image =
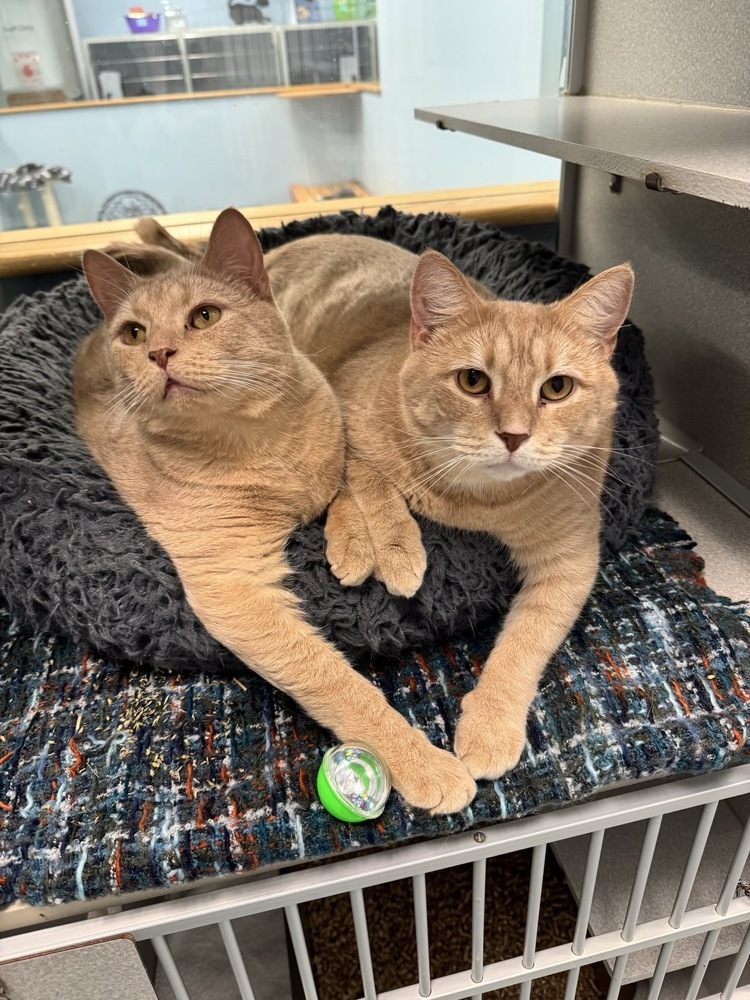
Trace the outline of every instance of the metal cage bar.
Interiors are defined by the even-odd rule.
[[[732,1000],[735,990],[739,982],[740,977],[750,956],[750,925],[745,933],[720,996],[722,1000]]]
[[[412,877],[418,966],[419,990],[420,997],[429,997],[431,989],[428,918],[426,892],[426,881],[425,874]]]
[[[363,893],[361,889],[355,889],[350,892],[350,899],[354,921],[355,935],[365,1000],[377,1000],[377,993],[375,987],[374,978]]]
[[[154,936],[152,943],[158,960],[166,976],[169,984],[175,996],[175,1000],[190,1000],[190,997],[178,968],[164,936]]]
[[[718,802],[711,802],[703,807],[683,873],[669,920],[670,925],[676,929],[680,926],[685,913],[718,806]],[[647,1000],[658,1000],[668,968],[674,945],[672,941],[662,944],[655,969],[650,981]]]
[[[580,966],[575,966],[569,970],[566,981],[564,1000],[575,1000],[576,997],[578,981],[580,973]]]
[[[541,844],[534,847],[532,857],[527,908],[527,915],[522,964],[525,969],[533,969],[535,963],[537,934],[544,874],[544,866],[546,854],[546,844]],[[532,979],[521,983],[519,995],[519,1000],[529,1000],[531,993]]]
[[[606,1000],[615,1000],[619,997],[628,957],[629,955],[625,954],[617,957],[615,961]]]
[[[292,904],[284,907],[284,911],[303,990],[306,1000],[318,1000],[317,989],[315,983],[304,933],[297,904]]]
[[[523,967],[531,970],[534,966],[537,933],[544,873],[544,867],[546,852],[546,844],[540,844],[533,849],[529,888],[527,917],[523,956]]]
[[[219,929],[235,980],[239,989],[241,1000],[256,1000],[248,977],[245,965],[232,924],[228,921],[219,921]]]
[[[622,931],[623,940],[627,942],[632,941],[648,879],[662,821],[662,816],[658,815],[651,818],[648,822],[640,854]]]
[[[685,1000],[696,1000],[699,991],[706,973],[707,968],[712,956],[719,934],[719,930],[715,929],[708,932],[705,937],[702,947],[695,965],[693,973],[685,996]]]
[[[718,802],[707,803],[703,808],[698,825],[696,830],[669,921],[673,927],[678,928],[684,915],[711,829],[718,806]]]
[[[572,948],[574,954],[579,955],[583,953],[599,867],[605,830],[598,830],[591,834],[584,873]]]
[[[571,947],[572,953],[578,956],[583,954],[588,928],[588,924],[595,890],[605,831],[601,829],[594,832],[590,836],[573,941]],[[574,966],[568,973],[565,990],[564,1000],[575,1000],[580,970],[580,966]]]
[[[472,961],[471,978],[476,983],[481,983],[483,978],[484,952],[485,895],[486,891],[486,860],[474,862],[472,869]]]
[[[741,837],[726,878],[716,909],[717,913],[722,916],[726,914],[730,903],[736,891],[737,884],[740,878],[750,852],[750,815],[747,820]]]
[[[674,940],[664,944],[660,949],[655,969],[650,981],[647,1000],[659,1000],[662,987],[674,947]]]

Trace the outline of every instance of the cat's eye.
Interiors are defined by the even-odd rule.
[[[573,379],[569,376],[563,375],[555,375],[544,382],[540,390],[540,394],[543,400],[556,402],[564,399],[569,396],[573,389],[574,385]]]
[[[221,311],[218,307],[211,305],[202,305],[195,309],[190,316],[190,323],[193,328],[200,330],[206,329],[214,325],[221,318]]]
[[[124,325],[121,331],[121,339],[124,344],[128,346],[135,346],[146,342],[146,328],[140,324],[131,322]]]
[[[482,395],[489,392],[491,384],[489,377],[483,372],[477,369],[463,369],[458,372],[456,377],[458,385],[464,392],[474,395]]]

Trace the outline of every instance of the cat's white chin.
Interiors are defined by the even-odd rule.
[[[518,479],[529,474],[533,470],[525,466],[509,464],[493,465],[486,468],[486,474],[495,481],[510,481]]]
[[[504,460],[487,462],[477,466],[467,475],[461,478],[465,481],[473,479],[477,485],[484,485],[489,479],[493,482],[506,482],[518,479],[535,471],[524,462],[520,462],[516,459],[512,460]]]

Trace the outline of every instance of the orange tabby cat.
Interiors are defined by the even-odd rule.
[[[288,571],[283,548],[292,529],[320,515],[339,488],[345,460],[341,419],[333,393],[318,369],[293,346],[287,326],[273,302],[260,245],[242,214],[228,209],[217,218],[205,255],[199,260],[184,261],[185,248],[158,231],[140,230],[156,249],[117,250],[150,276],[141,278],[102,252],[84,254],[84,272],[106,319],[83,343],[75,365],[75,398],[78,430],[123,497],[172,559],[193,609],[213,636],[260,674],[296,699],[310,714],[344,741],[363,741],[376,749],[389,766],[395,786],[411,804],[447,813],[462,808],[472,799],[476,786],[463,765],[452,755],[431,745],[424,734],[412,728],[349,663],[306,622],[293,595],[282,584]]]
[[[344,584],[357,585],[373,573],[394,595],[413,596],[422,581],[427,559],[412,510],[457,528],[490,532],[507,545],[523,581],[475,690],[464,697],[455,750],[473,777],[496,778],[517,762],[525,742],[526,716],[546,664],[573,625],[591,589],[598,568],[601,490],[609,453],[618,386],[610,359],[632,295],[633,275],[627,264],[604,272],[565,299],[552,305],[503,301],[465,277],[443,256],[431,250],[419,258],[388,243],[357,236],[315,236],[285,245],[269,254],[266,262],[274,294],[301,350],[311,354],[334,388],[342,407],[348,445],[346,484],[329,509],[326,530],[331,568]]]

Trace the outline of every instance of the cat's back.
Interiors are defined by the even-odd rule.
[[[383,341],[392,336],[401,340],[410,322],[410,287],[418,257],[386,241],[355,235],[316,235],[291,242],[266,255],[266,265],[275,299],[290,328],[295,344],[306,353],[315,355],[316,364],[327,372],[339,366],[347,356],[360,350],[374,340]]]

